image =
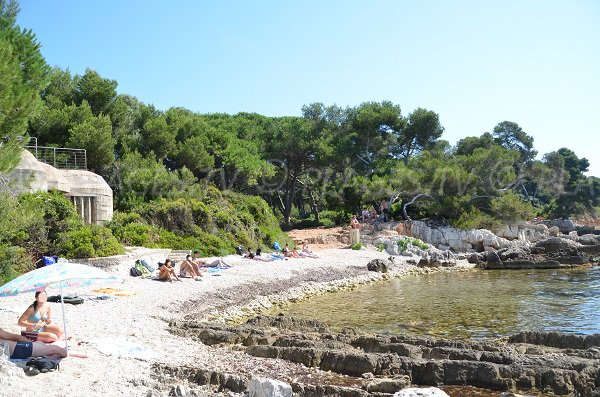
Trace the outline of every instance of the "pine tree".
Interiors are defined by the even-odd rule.
[[[21,149],[28,141],[26,134],[29,119],[41,103],[40,92],[45,86],[49,69],[40,51],[40,46],[31,30],[21,29],[16,23],[16,19],[19,9],[16,0],[0,0],[0,172],[8,172],[19,163]]]

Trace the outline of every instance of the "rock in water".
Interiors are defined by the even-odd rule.
[[[252,379],[248,388],[249,397],[292,397],[292,389],[290,385],[286,383],[276,380],[265,378],[257,377]]]
[[[392,397],[450,397],[443,390],[433,387],[428,388],[407,388],[395,393]]]

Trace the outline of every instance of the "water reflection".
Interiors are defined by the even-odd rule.
[[[356,327],[368,332],[391,333],[404,333],[463,338],[489,338],[509,335],[524,330],[555,331],[580,334],[600,333],[600,267],[588,269],[566,270],[481,271],[442,273],[409,277],[359,287],[351,291],[346,291],[314,297],[306,301],[291,305],[282,311],[288,315],[318,319],[338,330],[344,327]]]

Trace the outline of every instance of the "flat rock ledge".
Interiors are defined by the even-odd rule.
[[[426,386],[465,385],[500,391],[524,391],[593,397],[600,397],[600,335],[580,336],[530,332],[517,334],[506,341],[462,341],[400,335],[362,335],[353,329],[347,329],[339,333],[331,333],[323,323],[282,316],[257,316],[238,326],[173,320],[169,325],[171,333],[200,341],[204,344],[243,351],[250,356],[283,360],[304,365],[307,375],[310,369],[318,369],[331,376],[324,378],[298,375],[295,379],[278,379],[291,385],[295,395],[315,397],[331,395],[352,397],[389,396],[411,385]],[[158,364],[153,367],[157,373],[170,375],[178,379],[199,385],[212,384],[236,392],[244,392],[254,375],[252,368],[245,373],[227,374],[212,371],[200,363],[193,367],[174,367]]]

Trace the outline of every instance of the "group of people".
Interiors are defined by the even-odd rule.
[[[53,323],[51,309],[47,302],[47,292],[38,290],[35,294],[35,300],[24,312],[20,317],[18,321],[18,325],[24,328],[24,332],[17,334],[11,333],[0,328],[0,344],[5,343],[9,346],[10,359],[25,359],[31,357],[36,357],[54,355],[61,357],[67,357],[67,349],[51,343],[57,341],[64,337],[64,333],[61,327]]]
[[[204,272],[207,268],[213,268],[217,267],[222,268],[226,268],[231,267],[222,258],[218,258],[215,260],[209,262],[201,259],[199,251],[194,251],[193,255],[187,255],[185,260],[180,265],[179,276],[175,270],[175,267],[171,259],[167,258],[162,266],[159,267],[159,272],[158,276],[159,280],[172,282],[173,280],[182,281],[181,278],[192,278],[199,281]]]
[[[371,224],[376,221],[387,221],[388,214],[389,210],[389,204],[386,200],[382,200],[379,205],[379,215],[377,211],[374,206],[370,210],[366,209],[361,211],[360,215],[362,223],[358,220],[358,216],[356,215],[353,216],[350,223],[350,227],[354,229],[361,229],[363,224]]]
[[[262,255],[262,250],[259,248],[254,252],[249,248],[247,252],[245,253],[238,249],[238,253],[246,258],[261,261],[267,262],[291,258],[301,258],[305,257],[310,258],[319,258],[312,250],[310,250],[307,242],[303,240],[301,250],[295,249],[297,248],[290,249],[289,244],[290,243],[286,243],[283,249],[281,249],[281,253],[277,252],[266,255]],[[277,251],[280,248],[276,248]]]

